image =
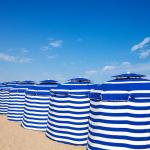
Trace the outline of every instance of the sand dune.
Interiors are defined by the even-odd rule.
[[[6,116],[4,115],[0,115],[0,150],[85,150],[85,147],[81,147],[69,145],[64,144],[53,141],[49,139],[45,136],[45,133],[31,130],[28,130],[21,127],[19,123],[15,122],[8,121]]]

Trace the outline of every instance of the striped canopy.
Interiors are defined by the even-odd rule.
[[[74,79],[69,80],[69,82],[58,86],[56,89],[52,89],[51,92],[51,98],[49,112],[48,120],[48,124],[46,133],[47,137],[53,140],[55,140],[59,142],[67,143],[77,145],[86,145],[87,141],[88,129],[88,123],[90,104],[90,100],[88,97],[89,92],[94,88],[93,84],[89,83],[89,80],[81,82],[81,80],[77,81],[76,78]]]
[[[18,122],[22,121],[22,119],[24,108],[25,96],[25,92],[26,90],[35,86],[34,83],[36,82],[32,81],[29,82],[27,81],[28,82],[24,81],[23,82],[19,82],[21,83],[10,90],[9,98],[8,107],[8,111],[7,116],[9,120],[14,121],[20,121]]]
[[[146,150],[150,149],[150,81],[142,78],[144,76],[139,76],[139,78],[133,79],[135,78],[125,79],[117,79],[109,81],[100,86],[92,92],[90,96],[91,98],[91,111],[89,123],[89,128],[88,147],[87,145],[88,150]]]
[[[5,82],[0,85],[0,114],[7,114],[8,108],[9,94],[10,89],[16,86],[17,84],[17,83],[13,81],[14,82]]]
[[[42,131],[45,131],[47,126],[48,111],[49,107],[50,99],[50,89],[55,88],[58,84],[58,82],[53,80],[43,80],[45,81],[41,81],[40,84],[35,86],[34,88],[30,89],[27,90],[26,95],[25,105],[23,118],[22,125],[25,128]]]

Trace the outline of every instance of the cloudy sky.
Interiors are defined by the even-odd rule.
[[[0,81],[23,80],[32,80],[55,79],[63,82],[74,77],[85,77],[90,78],[93,82],[100,83],[111,78],[112,75],[127,72],[132,72],[146,74],[150,79],[150,8],[149,10],[150,0],[71,0],[21,0],[6,0],[0,2]]]

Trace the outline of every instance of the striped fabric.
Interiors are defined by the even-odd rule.
[[[10,90],[10,93],[8,107],[8,111],[7,116],[8,120],[14,121],[18,121],[18,122],[22,121],[23,114],[24,110],[25,94],[25,92],[28,88],[32,88],[34,85],[32,82],[31,84],[27,82],[27,84],[24,82],[23,82],[19,85],[18,85]]]
[[[56,89],[52,89],[51,92],[51,98],[49,112],[48,120],[48,124],[46,134],[47,137],[53,140],[60,142],[76,145],[86,145],[87,141],[88,129],[88,125],[89,111],[90,101],[88,97],[88,95],[90,91],[95,86],[90,83],[89,84],[89,80],[85,81],[80,79],[75,79],[65,84],[59,85]]]
[[[30,129],[42,131],[45,131],[47,126],[48,111],[49,107],[50,99],[50,90],[51,88],[55,88],[58,84],[56,81],[50,80],[50,83],[47,79],[46,81],[43,81],[42,84],[38,85],[33,89],[33,88],[28,90],[26,93],[26,99],[24,113],[23,120],[21,125],[25,128]]]
[[[0,114],[7,114],[8,108],[9,94],[9,90],[16,85],[12,84],[7,84],[5,85],[1,85],[0,88]]]
[[[91,98],[91,110],[89,124],[89,129],[88,144],[87,149],[90,150],[150,150],[150,81],[143,79],[139,77],[134,78],[133,76],[125,78],[120,77],[114,80],[107,82],[93,91],[90,96]]]

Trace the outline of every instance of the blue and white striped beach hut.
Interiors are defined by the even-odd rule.
[[[29,129],[37,130],[41,131],[45,131],[47,126],[48,112],[50,100],[50,90],[56,88],[56,87],[58,84],[58,82],[54,80],[43,80],[45,81],[41,81],[40,84],[35,86],[34,88],[27,90],[26,95],[26,99],[24,113],[22,124],[23,127]]]
[[[33,81],[29,81],[29,80],[27,81],[23,81],[21,82],[13,88],[11,89],[9,95],[8,110],[7,116],[8,120],[15,121],[22,121],[22,119],[24,108],[25,96],[25,92],[28,88],[32,88],[35,84],[35,82]]]
[[[106,82],[91,93],[91,111],[89,123],[89,127],[88,146],[87,150],[150,150],[150,81],[142,78],[145,76],[137,74],[128,73],[125,74],[114,76],[116,79]]]
[[[88,97],[89,92],[94,88],[94,84],[91,84],[90,80],[82,78],[75,78],[73,79],[72,79],[67,83],[59,85],[56,89],[52,89],[51,92],[51,97],[49,113],[47,128],[46,135],[49,138],[56,141],[75,145],[86,145],[87,141],[88,129],[88,120],[89,116],[90,100]]]
[[[8,108],[9,94],[10,89],[14,87],[19,83],[15,81],[11,82],[5,82],[0,85],[0,114],[7,114]]]

